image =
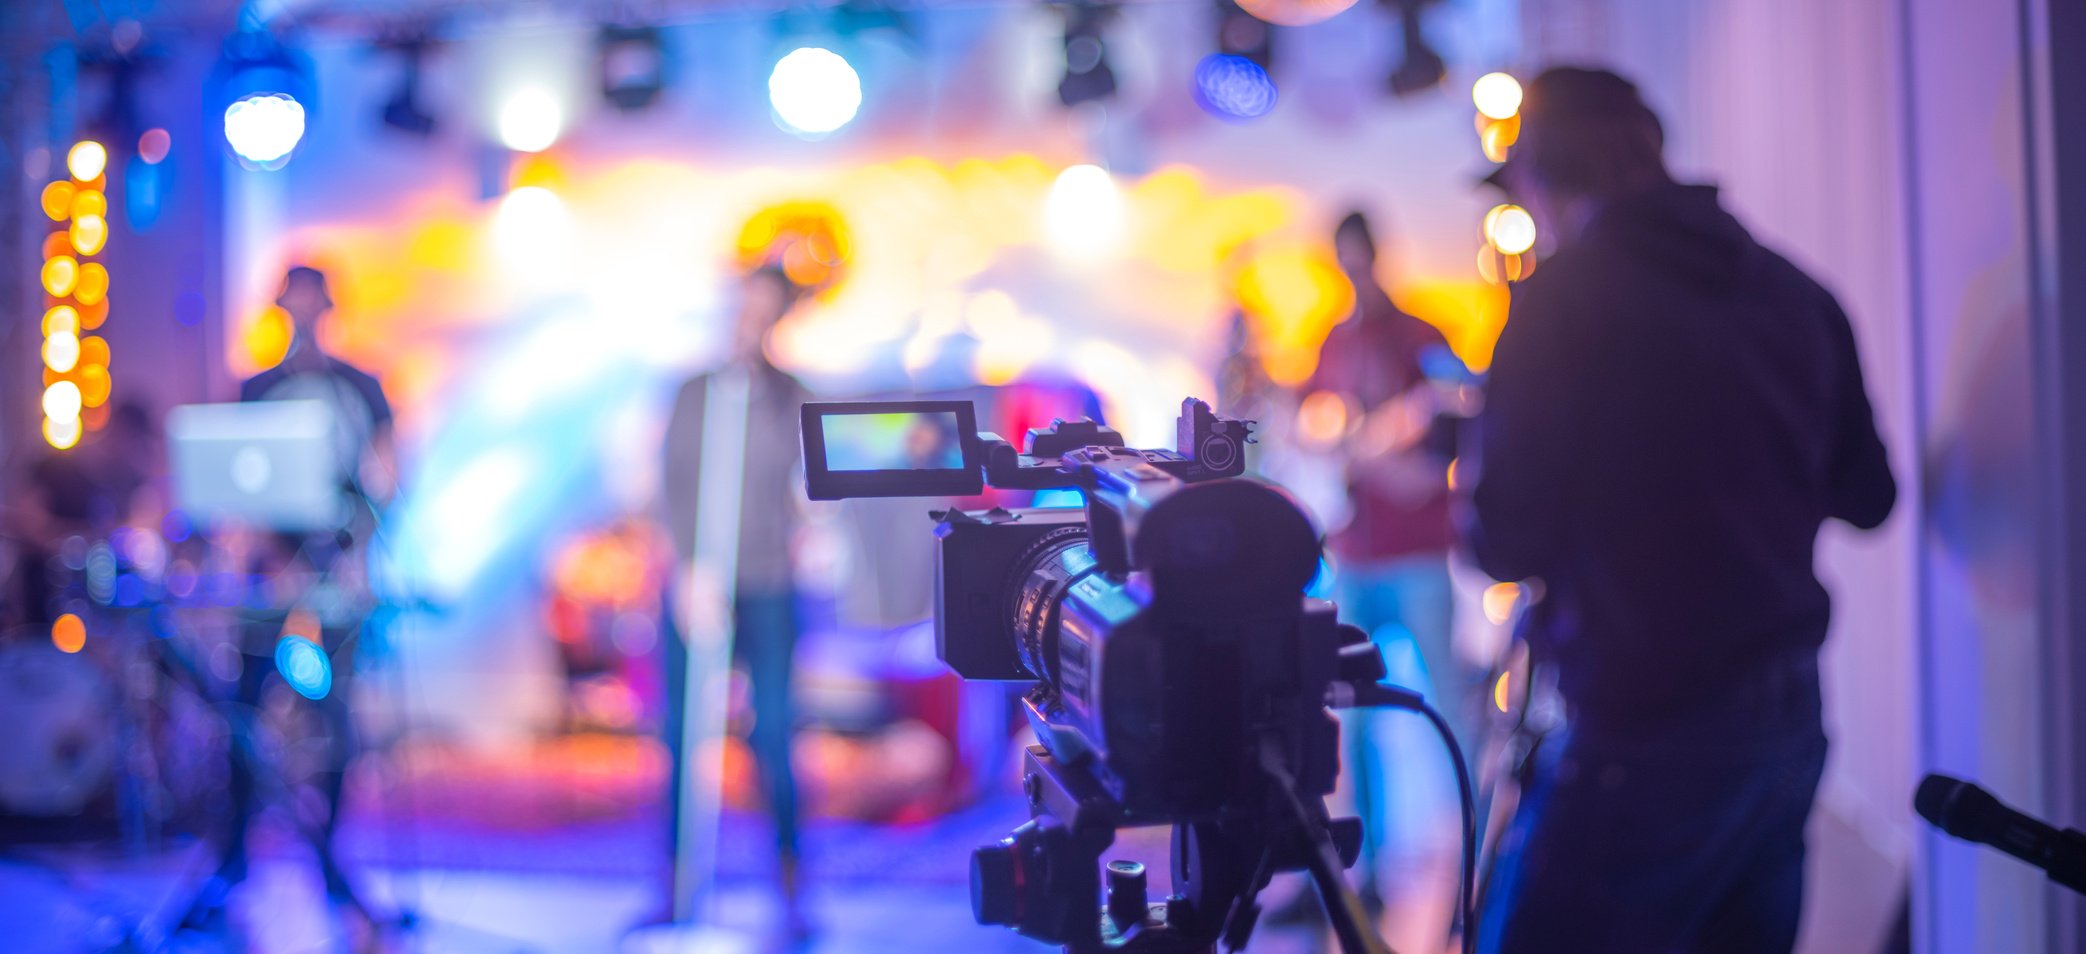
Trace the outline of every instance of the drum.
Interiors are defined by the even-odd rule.
[[[62,653],[47,640],[20,638],[0,643],[0,737],[0,812],[24,816],[64,816],[80,814],[95,798],[109,791],[117,761],[116,699],[112,686],[96,666],[82,655]]]

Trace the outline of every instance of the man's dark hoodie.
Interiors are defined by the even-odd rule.
[[[1715,707],[1720,692],[1796,658],[1811,658],[1827,633],[1830,600],[1813,573],[1814,537],[1826,517],[1873,529],[1889,514],[1897,492],[1866,394],[1850,324],[1832,296],[1792,264],[1761,246],[1720,204],[1713,187],[1670,185],[1608,202],[1594,214],[1578,238],[1514,290],[1509,322],[1497,346],[1479,437],[1470,537],[1479,564],[1497,580],[1541,579],[1545,591],[1525,630],[1541,657],[1557,666],[1561,691],[1581,723],[1629,727]]]

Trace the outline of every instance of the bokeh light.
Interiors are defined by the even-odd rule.
[[[75,190],[70,207],[69,214],[73,219],[88,216],[105,217],[107,212],[107,202],[105,193],[97,189],[82,188]]]
[[[1238,6],[1253,16],[1269,23],[1284,26],[1303,26],[1321,22],[1339,14],[1355,5],[1355,0],[1239,0]]]
[[[1045,202],[1045,223],[1049,241],[1056,251],[1071,258],[1094,259],[1105,256],[1120,244],[1125,219],[1124,202],[1119,188],[1110,173],[1097,165],[1083,164],[1069,167],[1059,174],[1049,190]]]
[[[224,117],[225,137],[235,153],[249,164],[266,169],[279,168],[299,143],[305,131],[306,120],[304,107],[296,99],[285,93],[268,92],[251,94],[241,98],[227,107]]]
[[[108,157],[106,150],[100,143],[92,140],[82,140],[71,147],[67,155],[67,169],[74,179],[83,182],[90,182],[100,177],[105,170]]]
[[[47,336],[54,335],[62,332],[76,335],[80,328],[80,315],[72,305],[59,304],[52,307],[46,312],[42,320],[42,333]]]
[[[1522,594],[1521,588],[1518,584],[1510,582],[1493,583],[1484,590],[1481,600],[1483,611],[1487,619],[1494,624],[1505,624],[1511,619]]]
[[[41,273],[42,284],[46,292],[54,297],[63,298],[72,294],[78,281],[80,273],[79,262],[70,256],[62,255],[47,259],[43,266]]]
[[[1523,100],[1523,89],[1515,78],[1505,72],[1490,72],[1478,78],[1472,87],[1472,97],[1477,110],[1483,115],[1494,120],[1505,120],[1517,115]]]
[[[69,380],[60,380],[51,384],[44,390],[41,405],[46,417],[55,420],[77,419],[83,407],[82,393],[78,385]]]
[[[1298,435],[1307,447],[1326,449],[1335,445],[1347,434],[1351,418],[1346,399],[1336,392],[1321,390],[1310,393],[1299,403],[1298,420]]]
[[[242,337],[246,356],[255,369],[267,369],[279,364],[288,351],[292,336],[292,326],[288,314],[279,307],[270,305],[248,324]]]
[[[1243,56],[1219,53],[1203,57],[1194,71],[1196,102],[1213,115],[1232,120],[1250,120],[1264,116],[1275,107],[1278,96],[1276,84],[1261,65]]]
[[[164,160],[170,152],[171,144],[170,134],[163,128],[152,128],[141,134],[138,144],[138,154],[140,159],[147,164],[156,164]]]
[[[84,366],[106,366],[110,363],[111,355],[109,346],[106,339],[96,336],[85,336],[79,340],[79,363]]]
[[[72,205],[77,189],[72,182],[65,180],[57,180],[46,185],[40,196],[40,204],[47,217],[54,221],[64,221],[71,213]]]
[[[274,655],[276,666],[285,683],[301,695],[314,701],[324,699],[330,691],[333,681],[330,660],[321,647],[305,636],[294,634],[288,634],[279,638]]]
[[[52,447],[59,450],[65,450],[77,445],[83,431],[83,424],[79,416],[61,419],[45,418],[42,425],[42,431],[46,441]]]
[[[1484,119],[1480,134],[1480,145],[1487,159],[1496,163],[1505,162],[1508,157],[1508,152],[1518,139],[1521,124],[1520,117],[1516,115],[1503,120]]]
[[[112,391],[113,380],[106,365],[101,363],[88,363],[83,361],[78,370],[79,392],[83,406],[88,409],[102,408],[106,405]]]
[[[69,654],[78,653],[84,648],[87,636],[83,620],[75,614],[67,613],[58,617],[52,623],[51,636],[53,645],[62,652]]]
[[[537,87],[525,87],[511,92],[502,103],[497,118],[497,135],[506,148],[519,152],[541,152],[554,144],[564,129],[564,109],[558,99],[547,90]]]
[[[827,202],[794,201],[767,206],[749,218],[735,239],[738,266],[743,270],[778,264],[797,285],[828,292],[840,282],[853,251],[850,231],[838,208]]]
[[[1526,253],[1534,247],[1537,237],[1536,225],[1530,213],[1516,205],[1499,205],[1489,212],[1485,219],[1485,233],[1487,241],[1502,254],[1511,256]],[[1520,277],[1511,274],[1510,279]]]
[[[44,363],[50,370],[60,373],[71,372],[78,364],[80,353],[80,342],[75,330],[58,330],[50,333],[43,343],[42,354]]]
[[[72,295],[81,306],[92,306],[101,303],[106,296],[109,286],[109,276],[105,267],[98,263],[89,262],[78,266]],[[96,327],[97,322],[86,327]]]
[[[1234,295],[1249,318],[1256,322],[1264,347],[1263,364],[1271,379],[1279,384],[1294,386],[1305,381],[1316,368],[1319,348],[1330,329],[1352,312],[1355,292],[1327,246],[1276,246],[1257,251],[1236,276]]]
[[[96,255],[105,246],[108,235],[107,219],[97,213],[74,217],[68,231],[71,243],[77,254],[82,257]]]
[[[839,54],[821,47],[801,47],[782,57],[773,68],[768,83],[770,99],[777,120],[786,129],[803,134],[822,135],[843,127],[856,116],[862,101],[860,78],[854,68]]]

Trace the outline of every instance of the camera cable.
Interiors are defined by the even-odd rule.
[[[1477,831],[1474,787],[1467,761],[1446,719],[1417,692],[1406,688],[1373,682],[1351,684],[1353,689],[1352,705],[1356,707],[1384,707],[1404,710],[1420,714],[1431,723],[1448,752],[1456,775],[1462,825],[1462,839],[1457,918],[1461,923],[1461,948],[1467,954],[1476,951],[1478,925],[1476,911],[1475,873],[1477,856]]]

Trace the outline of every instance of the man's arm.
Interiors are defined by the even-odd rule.
[[[702,429],[707,391],[706,376],[699,376],[684,384],[677,393],[668,422],[662,448],[661,494],[663,518],[678,555],[684,561],[693,554],[698,487],[701,470]]]
[[[1572,379],[1574,330],[1564,324],[1581,316],[1555,302],[1556,286],[1532,285],[1518,290],[1509,321],[1496,346],[1483,411],[1475,423],[1474,460],[1463,462],[1476,472],[1463,531],[1478,565],[1494,579],[1512,581],[1541,576],[1553,570],[1569,505],[1571,462],[1569,439],[1576,424],[1574,408],[1585,381]]]
[[[1862,529],[1874,529],[1886,519],[1895,504],[1897,489],[1885,447],[1875,427],[1873,411],[1868,398],[1854,335],[1847,316],[1828,294],[1827,302],[1838,354],[1834,444],[1829,464],[1827,514]]]

